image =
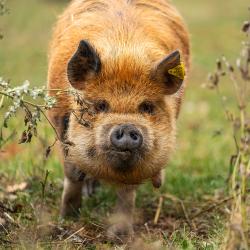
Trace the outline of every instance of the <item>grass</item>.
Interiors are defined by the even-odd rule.
[[[142,241],[135,242],[133,248],[144,245],[150,249],[160,249],[159,241],[164,242],[166,249],[219,249],[224,240],[226,221],[227,202],[206,212],[193,219],[194,225],[190,226],[185,214],[192,216],[211,207],[219,201],[223,200],[226,194],[225,190],[230,156],[235,151],[230,127],[226,122],[218,100],[215,94],[201,88],[201,84],[205,81],[208,73],[213,70],[216,58],[223,53],[230,58],[235,58],[239,50],[241,41],[245,37],[238,31],[247,16],[247,1],[239,0],[236,5],[235,0],[228,0],[227,4],[217,0],[203,1],[197,0],[187,1],[175,0],[174,2],[185,17],[189,26],[191,35],[193,56],[193,67],[189,81],[185,99],[178,125],[178,148],[166,171],[166,182],[160,191],[155,191],[148,182],[138,189],[137,204],[138,221],[136,227]],[[54,152],[47,161],[44,157],[46,146],[53,142],[53,132],[47,125],[39,125],[39,137],[30,144],[22,146],[16,144],[22,132],[21,121],[13,118],[9,130],[3,130],[5,137],[15,130],[17,134],[12,141],[4,147],[5,153],[0,153],[0,204],[5,203],[4,209],[0,207],[0,219],[4,212],[13,217],[13,221],[6,225],[7,234],[0,228],[0,249],[3,244],[22,249],[33,248],[61,248],[66,249],[77,248],[82,241],[87,240],[88,249],[108,249],[111,245],[105,241],[104,235],[105,219],[109,214],[115,202],[115,197],[112,188],[99,189],[95,196],[84,200],[81,219],[76,222],[59,220],[58,215],[62,185],[62,171],[59,161]],[[53,24],[65,6],[67,1],[46,0],[40,1],[31,0],[21,1],[8,0],[8,7],[11,11],[7,16],[1,17],[1,26],[4,31],[4,39],[0,41],[0,75],[11,80],[15,84],[19,84],[28,78],[34,86],[46,83],[47,59],[47,48]],[[5,193],[6,187],[24,181],[28,183],[27,189],[13,194]],[[160,217],[157,225],[152,224],[161,194],[168,194],[168,198],[164,199]],[[43,199],[41,184],[44,180],[45,170],[49,170],[49,176],[46,185],[45,196]],[[84,225],[85,229],[74,237],[68,238]],[[224,91],[232,96],[229,87],[225,86]],[[233,105],[229,97],[228,104]],[[3,114],[1,110],[0,121]]]

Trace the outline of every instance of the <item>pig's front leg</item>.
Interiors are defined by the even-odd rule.
[[[79,210],[81,206],[82,192],[82,188],[84,184],[85,174],[77,168],[77,167],[70,163],[65,162],[64,167],[64,172],[65,176],[64,181],[64,186],[62,198],[61,211],[61,215],[62,217],[73,216],[77,216],[79,212]]]
[[[89,196],[90,196],[95,193],[96,189],[99,185],[99,182],[95,179],[89,176],[88,176],[81,170],[78,167],[71,163],[65,162],[64,167],[64,172],[65,176],[64,181],[64,188],[62,197],[61,212],[61,216],[63,217],[72,216],[76,216],[79,214],[79,210],[81,206],[81,203],[82,195]]]
[[[79,210],[81,206],[82,190],[83,183],[81,182],[74,182],[71,180],[66,176],[65,175],[64,182],[64,188],[62,197],[61,210],[61,216],[64,217],[74,217],[78,215],[79,214]]]
[[[135,190],[135,186],[126,186],[128,187],[123,187],[118,189],[117,192],[117,202],[114,214],[111,217],[110,221],[111,225],[109,229],[108,230],[108,237],[114,240],[122,241],[125,238],[133,236],[133,217],[135,198],[136,194]]]

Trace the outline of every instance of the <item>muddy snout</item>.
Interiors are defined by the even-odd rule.
[[[113,128],[110,136],[110,140],[113,147],[118,151],[132,151],[138,149],[142,146],[143,141],[143,137],[141,132],[137,129],[135,125],[131,124],[121,124],[123,125],[118,125]]]

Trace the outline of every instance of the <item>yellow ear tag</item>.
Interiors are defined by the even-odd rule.
[[[184,80],[185,74],[185,68],[183,63],[180,63],[180,64],[173,68],[168,70],[168,72],[169,74],[174,76],[182,80]]]

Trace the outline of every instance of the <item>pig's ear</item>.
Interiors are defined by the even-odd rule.
[[[72,57],[68,63],[67,72],[68,79],[72,86],[77,89],[82,89],[85,81],[95,76],[100,71],[101,67],[101,62],[99,57],[97,53],[93,47],[87,42],[87,41],[84,40],[80,41],[79,45],[75,53]]]
[[[184,66],[182,62],[181,61],[180,52],[177,50],[172,53],[166,57],[159,63],[154,71],[153,76],[153,77],[157,82],[165,84],[164,85],[166,90],[166,95],[171,95],[177,92],[180,88],[183,82],[185,74]]]

